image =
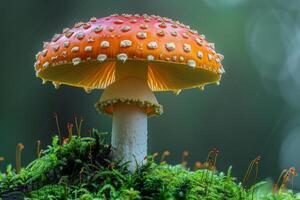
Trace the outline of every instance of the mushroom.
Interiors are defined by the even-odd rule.
[[[35,66],[36,76],[41,78],[44,82],[51,81],[57,89],[62,84],[83,88],[88,92],[94,89],[105,89],[100,99],[95,105],[99,112],[112,115],[112,138],[111,142],[114,149],[113,156],[118,159],[129,161],[129,168],[132,172],[138,164],[143,163],[147,154],[147,117],[162,114],[162,107],[157,101],[153,92],[158,91],[172,91],[178,94],[182,89],[195,88],[203,89],[206,84],[219,83],[224,70],[221,63],[223,56],[215,52],[214,45],[206,41],[205,36],[200,34],[179,22],[153,15],[134,15],[125,14],[121,15],[113,15],[97,19],[93,18],[87,23],[76,23],[74,27],[65,29],[62,34],[55,34],[51,41],[44,43],[44,49],[37,54]]]

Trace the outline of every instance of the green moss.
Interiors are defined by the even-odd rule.
[[[295,194],[291,191],[287,190],[272,193],[270,185],[264,181],[247,190],[232,177],[230,168],[227,173],[204,170],[191,171],[180,165],[172,166],[165,163],[156,164],[150,156],[146,165],[139,166],[135,173],[130,173],[127,169],[127,165],[117,160],[111,159],[111,147],[104,142],[105,135],[93,130],[93,138],[81,138],[74,135],[65,145],[59,145],[58,137],[54,137],[52,144],[48,149],[43,152],[42,156],[34,161],[17,173],[8,165],[6,173],[0,173],[0,194],[3,199],[25,199],[29,200],[70,199],[90,200],[105,199],[120,199],[124,200],[147,199],[177,199],[181,200],[185,199],[218,200],[225,199],[240,200],[300,200],[300,194]]]

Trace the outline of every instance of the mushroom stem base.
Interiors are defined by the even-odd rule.
[[[122,159],[127,162],[129,160],[129,170],[134,171],[136,167],[136,161],[140,166],[145,161],[145,157],[147,154],[147,115],[144,110],[135,105],[125,104],[121,103],[116,105],[115,104],[113,116],[112,135],[112,140],[111,142],[114,149],[113,153],[113,157],[117,159]]]

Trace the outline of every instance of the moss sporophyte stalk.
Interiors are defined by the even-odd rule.
[[[169,151],[165,151],[159,156],[158,152],[151,156],[146,157],[147,162],[142,165],[138,165],[135,171],[131,172],[128,168],[128,163],[112,158],[112,146],[106,143],[107,133],[101,133],[94,129],[90,131],[92,137],[81,137],[73,133],[62,143],[58,136],[54,136],[51,145],[41,152],[37,158],[25,167],[21,167],[18,171],[10,165],[7,166],[6,171],[0,173],[0,195],[1,199],[9,199],[43,200],[78,199],[87,200],[110,199],[178,199],[221,200],[300,200],[300,194],[295,194],[286,187],[292,176],[296,174],[295,169],[291,168],[283,171],[279,179],[273,186],[273,192],[271,183],[263,181],[248,186],[244,185],[233,177],[231,166],[226,173],[217,171],[216,164],[216,156],[219,152],[216,148],[209,152],[208,157],[203,163],[198,161],[192,166],[195,170],[190,170],[190,167],[186,161],[187,151],[183,152],[183,163],[173,166],[169,165],[166,160],[170,153]],[[256,166],[256,162],[251,161],[243,182],[247,182],[247,178],[256,174],[258,172],[251,173],[251,169]]]

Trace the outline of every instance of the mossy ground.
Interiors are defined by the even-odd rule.
[[[130,173],[127,169],[127,165],[111,159],[111,145],[105,144],[103,135],[94,130],[93,137],[81,138],[73,135],[65,144],[61,145],[57,136],[53,140],[52,144],[42,153],[41,157],[35,160],[17,174],[9,165],[5,173],[0,173],[0,197],[3,199],[25,199],[29,200],[70,199],[92,200],[109,199],[133,200],[134,199],[183,199],[224,200],[228,199],[235,200],[246,200],[250,199],[261,200],[300,200],[300,194],[295,194],[289,190],[281,190],[272,194],[271,189],[267,183],[261,182],[255,185],[250,188],[246,189],[232,177],[230,168],[226,173],[212,171],[203,169],[194,171],[189,170],[180,165],[172,166],[165,163],[156,164],[150,156],[146,165],[139,166],[135,173]]]

